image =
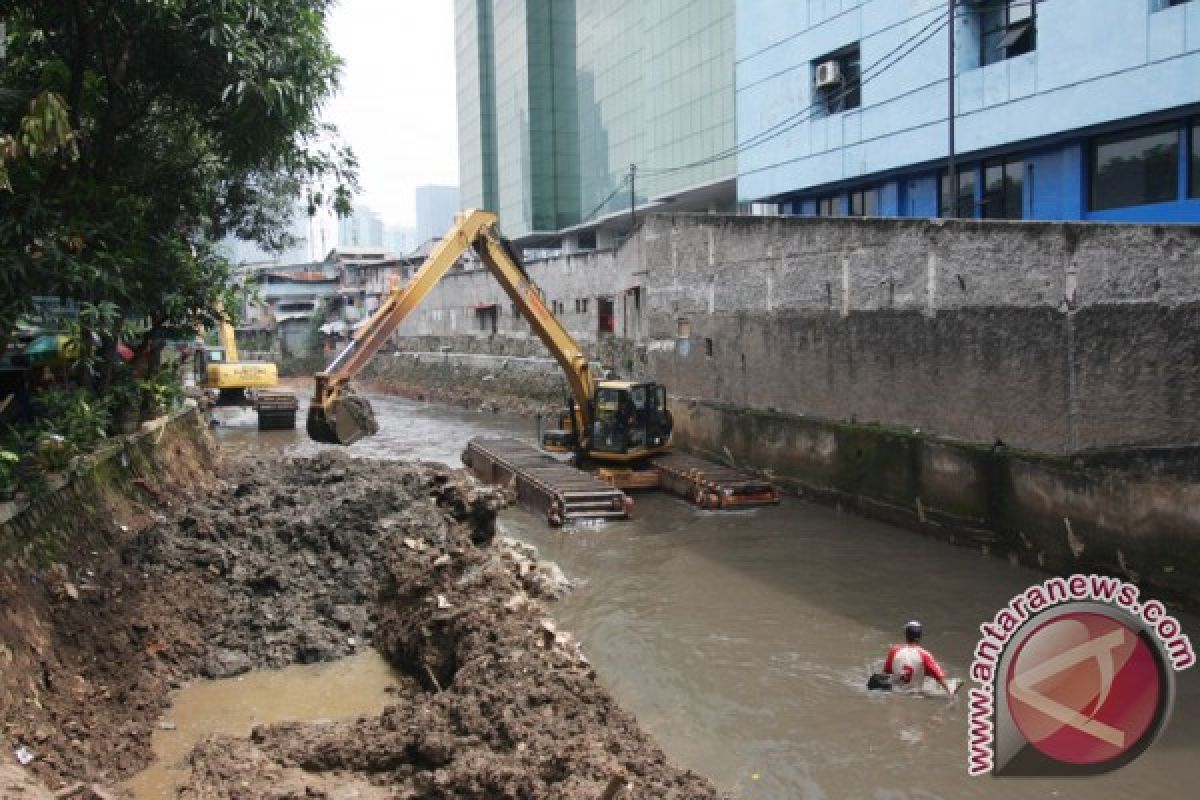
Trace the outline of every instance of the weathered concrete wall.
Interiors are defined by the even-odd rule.
[[[458,352],[414,351],[378,355],[363,373],[361,380],[375,389],[422,401],[431,401],[471,408],[500,409],[527,414],[556,415],[563,408],[569,392],[561,370],[551,358]]]
[[[598,310],[600,297],[614,302],[614,335],[637,339],[641,330],[640,303],[631,289],[644,282],[635,261],[610,250],[573,254],[547,261],[534,261],[525,265],[527,272],[543,292],[547,306],[560,308],[556,314],[568,330],[583,344],[595,343],[600,337]],[[497,304],[496,337],[519,340],[534,338],[528,323],[518,316],[509,298],[488,271],[482,270],[447,275],[398,331],[401,337],[491,337],[490,324],[483,325],[477,306]],[[510,346],[497,342],[494,349],[500,350]],[[576,303],[586,299],[586,310]]]
[[[1049,453],[1200,442],[1200,416],[1192,413],[1200,398],[1200,226],[1141,226],[952,220],[771,218],[709,215],[650,215],[634,238],[616,251],[580,254],[529,264],[527,269],[567,327],[600,361],[665,382],[676,395],[766,410],[908,427],[967,441],[1006,444]],[[489,273],[449,275],[400,331],[406,349],[547,355]],[[597,298],[614,300],[615,334],[598,335]],[[497,332],[480,331],[475,305],[497,304]],[[587,312],[576,311],[578,299],[587,299]]]
[[[674,216],[649,218],[642,232],[649,286],[649,369],[681,395],[842,420],[877,421],[974,441],[995,441],[1046,452],[1072,452],[1118,446],[1200,442],[1200,419],[1190,411],[1200,400],[1200,228],[1044,223],[989,223],[911,219],[814,219]],[[679,320],[687,320],[691,340],[679,338]]]
[[[1191,412],[1200,400],[1200,228],[932,220],[775,219],[679,215],[648,218],[641,232],[649,302],[647,312],[648,372],[667,383],[675,394],[760,409],[903,426],[969,441],[995,441],[1045,452],[1066,453],[1102,448],[1200,442],[1200,417]]]

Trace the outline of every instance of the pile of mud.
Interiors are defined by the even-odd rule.
[[[148,735],[167,703],[167,689],[198,676],[231,676],[250,669],[337,659],[372,643],[408,677],[384,714],[343,723],[305,723],[260,727],[248,739],[212,738],[193,751],[185,798],[382,797],[717,797],[716,789],[695,774],[677,769],[599,685],[578,644],[554,625],[545,605],[567,585],[560,571],[517,542],[494,539],[495,517],[506,496],[442,465],[360,461],[324,453],[313,459],[246,460],[227,467],[227,487],[164,519],[138,536],[94,582],[109,588],[85,599],[94,606],[95,631],[72,630],[86,651],[70,681],[57,675],[39,698],[51,711],[24,721],[40,732],[34,769],[49,786],[126,777],[149,759]]]

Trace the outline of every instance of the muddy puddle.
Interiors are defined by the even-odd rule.
[[[357,655],[331,663],[294,666],[279,670],[257,671],[232,678],[198,681],[177,692],[151,738],[156,762],[125,784],[136,800],[173,800],[189,773],[185,759],[196,744],[211,735],[247,736],[255,726],[282,722],[333,721],[382,712],[398,686],[406,683],[375,649],[366,649]]]

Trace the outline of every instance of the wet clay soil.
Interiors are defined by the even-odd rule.
[[[55,607],[46,644],[49,668],[29,677],[25,695],[3,706],[6,745],[30,747],[39,756],[30,768],[53,790],[79,780],[113,785],[147,763],[149,740],[173,688],[198,677],[227,677],[255,669],[338,659],[373,643],[405,678],[385,712],[347,722],[289,723],[256,727],[248,738],[207,738],[190,755],[191,777],[181,790],[182,798],[417,797],[599,797],[624,782],[630,796],[696,798],[719,796],[707,780],[674,767],[599,684],[576,642],[554,626],[546,603],[564,590],[562,574],[522,544],[493,538],[495,516],[506,500],[497,490],[478,486],[460,472],[433,465],[361,461],[327,453],[310,459],[242,460],[225,466],[226,485],[151,525],[94,568],[97,590]]]

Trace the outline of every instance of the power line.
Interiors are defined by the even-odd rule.
[[[624,187],[630,181],[631,173],[625,173],[621,180],[611,192],[601,202],[586,215],[581,218],[581,222],[586,222],[593,218],[595,214],[607,205]]]
[[[815,101],[808,107],[743,141],[725,150],[694,162],[667,168],[645,168],[648,174],[659,176],[699,167],[727,159],[765,143],[811,119],[812,114],[843,99],[886,72],[936,35],[948,24],[946,18],[939,18],[925,25],[913,36],[860,72],[858,87],[849,87],[824,99]],[[889,64],[883,63],[896,56]],[[907,47],[904,53],[899,52]]]
[[[814,102],[807,107],[742,141],[719,152],[693,162],[664,168],[642,167],[643,174],[659,177],[716,163],[744,153],[784,134],[813,118],[815,113],[842,100],[894,67],[941,32],[950,23],[946,16],[939,16],[921,27],[917,32],[860,72],[858,84]],[[975,4],[956,13],[953,19],[962,19],[970,15],[1006,7],[1034,6],[1046,0],[995,0],[994,4]],[[627,172],[620,182],[607,197],[581,220],[587,221],[612,200],[621,189],[629,182],[631,175]],[[867,39],[920,18],[938,9],[934,7],[871,33]],[[934,83],[947,80],[943,77]]]
[[[653,176],[662,176],[719,162],[748,151],[789,131],[812,118],[814,113],[841,100],[893,67],[940,32],[948,23],[946,16],[940,16],[925,25],[915,34],[861,72],[858,87],[851,87],[814,103],[789,117],[724,150],[696,161],[671,167],[658,168],[644,167],[644,173]],[[1015,3],[1008,0],[997,0],[986,5],[976,4],[955,14],[955,20],[982,12],[1007,7],[1033,6],[1046,0],[1021,0]],[[898,22],[873,34],[894,28],[930,13],[936,7]],[[908,49],[888,64],[882,64],[906,46]],[[878,68],[879,72],[868,75]],[[923,36],[918,42],[913,40]]]

